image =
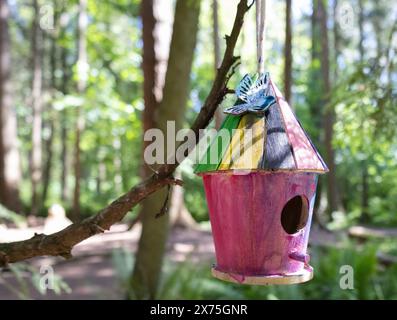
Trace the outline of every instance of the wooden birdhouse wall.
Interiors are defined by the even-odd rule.
[[[292,253],[305,258],[308,240],[317,180],[317,175],[313,173],[290,173],[286,172],[272,173],[263,173],[255,172],[247,175],[208,174],[203,176],[208,203],[216,251],[217,268],[232,273],[243,275],[274,275],[295,273],[303,270],[305,264],[290,257]],[[306,220],[303,227],[293,234],[289,234],[282,225],[282,213],[285,205],[296,196],[301,197],[305,202],[302,208],[285,213],[292,222],[296,221],[293,216],[298,217],[302,215],[302,210],[307,210]],[[224,195],[233,195],[228,198]]]

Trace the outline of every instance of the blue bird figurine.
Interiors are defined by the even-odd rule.
[[[255,81],[247,74],[240,82],[236,90],[236,95],[239,101],[244,103],[237,104],[224,110],[224,113],[233,115],[238,116],[242,115],[246,113],[253,113],[261,115],[272,105],[276,103],[276,99],[270,92],[270,77],[268,72],[263,74]]]

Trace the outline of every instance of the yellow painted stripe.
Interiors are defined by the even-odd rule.
[[[265,117],[261,117],[251,114],[247,114],[242,117],[238,127],[234,132],[231,142],[226,150],[223,158],[217,170],[236,170],[238,169],[243,170],[256,169],[259,167],[261,159],[264,153],[265,140],[266,136]]]

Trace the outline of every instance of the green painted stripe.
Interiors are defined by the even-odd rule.
[[[220,137],[219,133],[218,133],[207,150],[203,158],[197,166],[196,165],[195,172],[196,174],[206,172],[212,171],[216,171],[221,161],[226,150],[230,143],[232,136],[232,130],[237,128],[241,119],[241,116],[236,116],[228,115],[223,122],[221,126],[219,131],[222,130],[227,130],[229,140],[225,144]],[[217,155],[218,163],[210,164],[210,151],[217,146]],[[215,143],[219,138],[219,143]]]

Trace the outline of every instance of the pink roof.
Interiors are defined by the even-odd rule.
[[[305,170],[327,172],[328,168],[310,139],[293,112],[291,108],[273,81],[271,81],[272,86],[278,102],[284,122],[285,128],[295,161],[297,170]]]

